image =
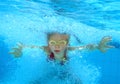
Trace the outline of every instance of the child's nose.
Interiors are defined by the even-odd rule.
[[[60,49],[60,46],[58,45],[55,46],[56,49]]]

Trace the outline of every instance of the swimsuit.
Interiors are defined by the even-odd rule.
[[[55,60],[55,57],[53,52],[51,52],[49,56],[50,61],[51,60]]]

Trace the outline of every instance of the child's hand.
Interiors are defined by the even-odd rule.
[[[22,50],[24,46],[22,43],[18,43],[17,46],[17,47],[12,48],[12,51],[8,53],[15,55],[13,56],[17,57],[20,57],[22,54]]]
[[[106,52],[108,50],[106,49],[113,48],[115,47],[113,46],[111,46],[106,43],[109,43],[112,39],[112,37],[106,37],[102,38],[102,39],[99,44],[98,47],[98,49],[102,52]]]

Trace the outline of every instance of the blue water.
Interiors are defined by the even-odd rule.
[[[80,84],[81,81],[84,84],[120,84],[120,40],[120,12],[120,2],[117,0],[84,0],[86,1],[78,0],[4,0],[0,0],[0,84]],[[25,48],[23,51],[23,55],[19,58],[15,58],[8,53],[12,47],[16,46],[16,43],[21,42],[28,45],[34,44],[35,45],[47,45],[47,41],[46,34],[46,33],[50,32],[58,32],[62,33],[65,32],[71,35],[70,42],[70,46],[86,45],[86,44],[93,43],[98,44],[102,37],[107,36],[112,36],[113,41],[109,43],[117,48],[108,50],[106,53],[102,53],[98,50],[90,52],[85,50],[81,51],[75,50],[77,51],[67,52],[70,59],[64,66],[62,66],[53,62],[46,62],[46,55],[44,51],[37,49],[33,49]]]

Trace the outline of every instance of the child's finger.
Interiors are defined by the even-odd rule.
[[[7,52],[10,54],[14,54],[14,52]]]
[[[107,46],[107,48],[115,48],[115,46],[109,46],[111,45]]]
[[[16,47],[12,48],[12,50],[18,50],[18,48],[14,48]]]

